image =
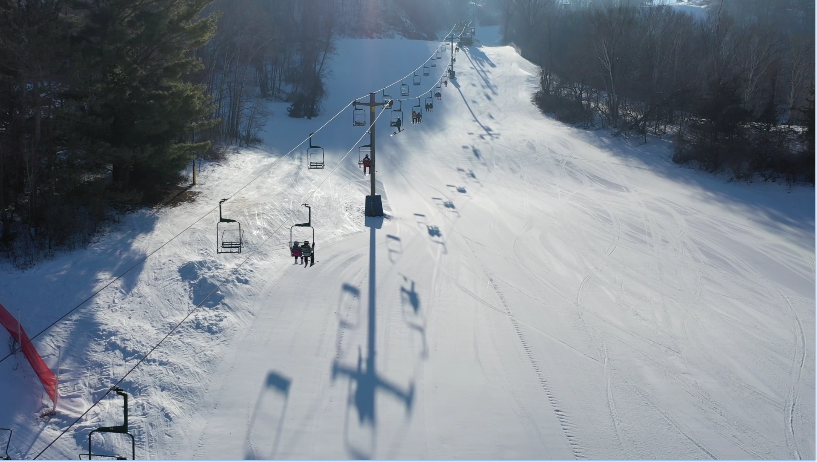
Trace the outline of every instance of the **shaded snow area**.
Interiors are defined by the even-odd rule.
[[[136,438],[137,457],[147,459],[581,459],[815,459],[815,334],[814,188],[735,183],[671,164],[669,143],[658,139],[625,140],[565,126],[542,115],[529,101],[537,83],[537,68],[508,47],[473,46],[457,53],[457,75],[419,125],[405,124],[405,131],[390,137],[389,110],[377,122],[376,180],[387,218],[364,221],[363,208],[370,181],[358,167],[358,142],[367,127],[353,127],[351,107],[327,123],[344,105],[409,73],[435,51],[436,43],[404,40],[344,40],[339,45],[323,116],[312,120],[289,120],[283,104],[274,104],[262,147],[240,150],[223,162],[202,167],[195,203],[133,213],[87,249],[65,254],[25,271],[1,268],[0,301],[35,335],[141,259],[150,257],[34,340],[46,363],[54,369],[61,349],[59,410],[50,420],[39,416],[50,404],[29,365],[13,357],[0,363],[0,426],[15,429],[9,452],[15,458],[34,458],[132,368],[120,385],[131,394],[129,425]],[[121,399],[109,394],[41,455],[45,459],[78,458],[92,428],[121,424]],[[304,202],[311,204],[318,262],[309,268],[294,262],[287,249],[291,224],[308,219]],[[241,221],[246,245],[242,254],[216,254],[217,203],[225,197],[224,216]],[[325,123],[312,141],[326,150],[326,169],[308,171],[305,146],[286,153]],[[130,443],[117,435],[95,436],[94,451],[125,454]],[[431,88],[446,66],[443,61],[416,87],[409,81],[412,97]],[[295,240],[312,239],[305,228],[295,228]],[[496,30],[477,30],[477,37],[496,37]],[[407,121],[414,100],[401,103]],[[138,361],[167,335],[166,339],[135,369]]]

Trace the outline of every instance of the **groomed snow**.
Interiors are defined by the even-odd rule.
[[[672,164],[669,143],[655,138],[626,140],[566,126],[542,115],[530,102],[538,70],[509,47],[474,46],[457,54],[457,76],[419,125],[405,124],[405,132],[389,137],[388,112],[377,123],[377,186],[388,215],[385,220],[363,220],[363,203],[370,186],[358,168],[356,144],[366,127],[353,127],[349,108],[312,139],[326,149],[326,170],[307,170],[304,146],[284,156],[349,102],[408,73],[432,53],[437,44],[405,40],[343,40],[334,64],[323,117],[291,121],[277,103],[260,148],[242,149],[221,164],[206,164],[198,179],[196,202],[131,214],[87,250],[66,253],[26,271],[2,267],[0,300],[34,335],[146,255],[161,249],[34,342],[48,364],[54,368],[61,348],[60,399],[57,415],[49,420],[37,417],[48,405],[31,367],[12,358],[0,363],[0,426],[15,429],[9,452],[13,458],[33,458],[122,377],[196,305],[202,306],[121,383],[130,394],[130,426],[137,439],[137,458],[166,459],[574,459],[815,459],[815,249],[813,188],[734,183]],[[40,456],[47,459],[75,458],[85,451],[90,429],[121,423],[121,400],[109,396]],[[305,200],[312,206],[318,261],[312,268],[294,264],[287,250],[290,225],[306,220]],[[247,245],[242,255],[215,254],[217,201],[225,197],[224,215],[242,222]],[[106,436],[94,441],[102,453],[127,453],[126,439]],[[428,89],[446,67],[441,63],[416,88]],[[494,29],[478,29],[477,37],[496,37]],[[406,116],[414,102],[402,103]]]

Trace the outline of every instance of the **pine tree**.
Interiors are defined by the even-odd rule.
[[[75,83],[84,90],[80,92],[85,119],[81,129],[95,157],[111,167],[114,188],[121,190],[135,189],[144,190],[166,183],[191,161],[196,152],[206,150],[210,143],[194,143],[189,140],[190,132],[211,112],[203,85],[194,85],[185,79],[201,67],[192,51],[207,42],[215,31],[215,19],[213,15],[201,19],[200,12],[212,0],[75,0],[72,6],[79,11],[85,10],[85,24],[77,36],[81,43],[83,69],[78,73],[85,81]]]

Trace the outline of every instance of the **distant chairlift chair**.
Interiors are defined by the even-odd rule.
[[[405,83],[403,83],[400,88],[401,96],[408,96],[409,94],[409,85]]]
[[[427,65],[426,64],[423,68],[423,76],[429,76],[430,74],[430,67]]]
[[[357,105],[357,101],[355,101],[354,104],[355,107],[353,111],[353,126],[366,126],[366,118],[365,109],[356,107]]]
[[[415,86],[421,85],[421,77],[416,71],[413,77],[413,85],[417,85]]]
[[[325,152],[323,148],[312,144],[312,135],[315,133],[311,133],[309,139],[309,146],[307,150],[308,169],[323,169],[325,165]]]
[[[235,220],[223,217],[222,212],[222,204],[229,199],[222,199],[219,203],[219,221],[217,224],[217,253],[241,253],[243,242],[243,236],[240,222]]]
[[[91,431],[88,437],[88,454],[80,454],[80,459],[84,456],[88,456],[89,461],[95,457],[100,458],[105,458],[119,460],[128,460],[127,456],[98,454],[94,454],[92,450],[92,437],[94,433],[115,433],[129,435],[132,445],[130,460],[135,460],[135,439],[132,433],[128,432],[128,394],[118,387],[111,388],[117,394],[124,397],[124,421],[123,425],[106,427],[100,427]]]

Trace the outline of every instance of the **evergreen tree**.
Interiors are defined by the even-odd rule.
[[[75,0],[73,7],[88,12],[85,24],[78,34],[82,52],[83,71],[78,73],[85,81],[77,83],[85,120],[80,130],[90,145],[90,150],[97,159],[111,166],[114,187],[120,190],[149,188],[171,179],[192,160],[196,152],[207,149],[208,143],[193,143],[188,137],[199,122],[209,114],[210,108],[203,86],[193,84],[185,79],[201,66],[191,51],[205,44],[215,32],[215,17],[211,15],[202,19],[200,13],[210,0]]]

